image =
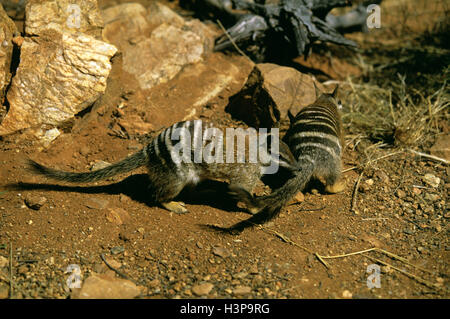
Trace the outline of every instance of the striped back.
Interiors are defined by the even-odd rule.
[[[211,123],[200,120],[194,120],[175,123],[164,130],[146,146],[145,151],[149,158],[150,165],[161,166],[175,170],[179,170],[191,163],[200,167],[210,164],[215,164],[233,165],[233,163],[257,163],[262,166],[270,166],[273,162],[282,167],[295,169],[296,162],[288,146],[278,139],[279,145],[276,154],[269,154],[259,151],[258,147],[262,146],[262,149],[266,150],[270,153],[272,149],[273,138],[268,138],[271,134],[264,135],[264,138],[258,136],[255,129],[255,139],[253,140],[246,135],[245,149],[243,151],[244,157],[241,162],[237,157],[238,152],[237,147],[240,138],[236,136],[248,134],[248,130],[235,131],[236,137],[233,145],[229,146],[227,142],[227,137],[228,131],[215,128]],[[249,155],[249,147],[255,147],[258,153],[254,161]],[[227,147],[232,147],[234,156],[231,163],[227,157]],[[214,140],[215,148],[210,145]],[[206,158],[205,152],[212,157]]]
[[[314,103],[302,109],[291,121],[291,125],[283,139],[287,144],[298,161],[306,160],[316,162],[322,160],[340,160],[342,148],[341,141],[341,122],[338,109],[339,105],[333,94],[322,94]]]

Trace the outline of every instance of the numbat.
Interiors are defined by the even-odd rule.
[[[194,186],[204,179],[228,180],[230,187],[242,189],[250,194],[263,175],[275,173],[279,166],[291,171],[297,170],[296,162],[288,146],[278,139],[278,135],[268,134],[256,135],[255,129],[253,142],[248,128],[247,133],[242,129],[227,129],[227,135],[225,140],[225,153],[223,148],[224,142],[223,134],[209,123],[205,123],[199,120],[176,123],[162,132],[140,151],[110,166],[91,172],[67,172],[49,168],[30,160],[30,168],[34,173],[58,180],[76,183],[82,183],[98,181],[122,173],[129,172],[142,166],[147,166],[149,181],[149,195],[152,200],[169,210],[176,213],[187,213],[184,203],[172,201],[186,186]],[[252,150],[258,150],[258,160],[254,155],[252,160]],[[234,145],[235,135],[238,143]],[[271,153],[267,152],[270,146]],[[232,131],[232,137],[228,135]],[[279,147],[273,147],[276,143]]]
[[[244,201],[251,212],[256,213],[251,218],[232,227],[236,230],[241,230],[251,224],[259,224],[274,218],[296,193],[303,190],[311,178],[320,179],[325,185],[325,190],[333,194],[344,190],[344,183],[339,180],[341,169],[342,135],[342,126],[339,111],[342,106],[337,97],[337,87],[332,94],[321,94],[316,87],[316,94],[318,98],[314,103],[302,109],[295,117],[289,114],[290,126],[283,139],[289,147],[297,161],[298,169],[294,174],[284,185],[267,196],[255,197],[244,189],[233,186],[229,192]]]

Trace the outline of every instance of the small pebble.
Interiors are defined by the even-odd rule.
[[[47,198],[46,198],[42,196],[38,196],[30,194],[27,194],[25,197],[24,201],[27,207],[28,207],[34,210],[38,210],[47,202]]]
[[[242,295],[246,295],[251,293],[251,287],[247,286],[239,286],[233,289],[233,294],[237,296]]]
[[[212,289],[213,289],[214,285],[210,283],[205,283],[197,285],[196,285],[191,288],[193,289],[191,289],[194,294],[198,296],[208,295]]]
[[[342,297],[345,298],[352,298],[353,295],[352,294],[349,290],[344,290],[342,294]]]
[[[120,246],[116,246],[116,247],[111,248],[111,254],[116,255],[120,253],[123,253],[125,251],[124,247]]]
[[[440,178],[433,175],[433,174],[427,173],[429,174],[425,174],[422,179],[423,179],[424,182],[434,188],[436,188],[439,186],[440,182]]]
[[[403,190],[399,189],[398,189],[396,193],[397,197],[401,199],[406,197],[406,194]]]
[[[214,246],[212,250],[213,254],[220,257],[225,258],[229,257],[231,254],[229,250],[223,247],[219,246]]]

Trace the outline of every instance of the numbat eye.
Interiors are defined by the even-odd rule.
[[[338,109],[342,109],[343,105],[342,107],[342,103],[340,99],[337,99],[336,102]]]

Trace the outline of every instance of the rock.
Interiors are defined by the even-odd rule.
[[[298,192],[294,197],[293,199],[297,202],[303,202],[305,198],[303,193],[302,192]]]
[[[45,262],[49,265],[54,265],[55,261],[55,258],[52,256],[48,257],[50,258],[45,259]]]
[[[104,199],[98,198],[88,198],[85,204],[88,208],[95,209],[103,209],[108,205],[109,201]]]
[[[130,217],[129,213],[125,210],[120,208],[114,207],[116,208],[109,208],[106,214],[106,217],[108,221],[112,223],[117,225],[121,225],[129,221]]]
[[[214,246],[212,250],[212,253],[217,256],[224,258],[226,258],[230,256],[231,254],[229,250],[223,247],[219,246]]]
[[[8,266],[9,264],[9,260],[6,258],[2,256],[0,256],[0,268],[3,268]]]
[[[448,160],[446,161],[450,161],[450,134],[446,133],[448,134],[442,135],[441,135],[437,138],[435,143],[431,148],[430,150],[431,154],[436,156]]]
[[[116,255],[124,252],[125,251],[124,247],[120,246],[114,246],[116,247],[112,247],[110,251],[111,251],[111,254]]]
[[[129,299],[134,298],[140,294],[140,290],[133,282],[124,279],[112,278],[108,275],[92,273],[92,275],[83,282],[81,289],[74,291],[71,296],[72,299]]]
[[[24,199],[26,206],[34,210],[38,210],[47,202],[47,198],[43,197],[43,196],[31,194],[27,194]]]
[[[397,197],[401,199],[406,197],[406,195],[405,191],[404,191],[400,189],[398,189],[396,193]]]
[[[29,269],[27,265],[21,265],[17,270],[19,274],[24,275],[27,273],[28,273]]]
[[[7,299],[9,296],[9,285],[3,282],[0,282],[0,299]]]
[[[148,283],[148,287],[153,288],[160,287],[161,283],[159,279],[154,279],[149,282]]]
[[[170,9],[159,3],[153,3],[147,11],[142,5],[135,3],[126,3],[109,8],[103,11],[105,26],[102,34],[104,39],[117,46],[123,53],[123,70],[134,75],[139,83],[141,89],[149,89],[161,83],[165,83],[176,76],[184,66],[199,62],[206,53],[211,52],[216,34],[197,19],[187,22]]]
[[[424,199],[429,202],[434,202],[440,199],[440,196],[437,194],[426,193],[424,196]]]
[[[268,63],[263,63],[255,66],[249,76],[245,85],[241,91],[230,98],[230,102],[226,108],[226,111],[236,118],[242,120],[247,124],[256,128],[263,127],[272,127],[283,118],[287,118],[288,109],[294,115],[298,113],[302,108],[312,103],[316,100],[316,96],[313,78],[292,68]],[[320,89],[321,84],[317,84]]]
[[[215,40],[219,34],[217,31],[212,29],[197,19],[192,19],[194,20],[187,21],[181,28],[186,29],[194,33],[201,38],[203,44],[204,50],[204,54],[207,55],[212,52],[215,44]]]
[[[71,118],[76,114],[91,104],[105,91],[107,78],[111,69],[110,58],[116,53],[116,47],[83,34],[60,33],[52,31],[43,31],[39,37],[26,38],[21,48],[20,63],[7,95],[10,105],[10,109],[0,126],[0,135],[12,133],[17,130],[44,124],[57,125]]]
[[[241,279],[245,278],[248,274],[247,272],[238,272],[240,273],[233,274],[232,278],[233,277],[235,279]]]
[[[302,192],[298,192],[290,201],[288,204],[289,205],[297,204],[303,202],[304,200],[304,194]]]
[[[190,31],[171,25],[164,23],[158,27],[152,32],[150,37],[141,41],[134,46],[128,48],[123,55],[123,69],[128,72],[134,75],[138,81],[141,89],[149,89],[161,83],[165,83],[177,75],[184,66],[189,64],[193,64],[201,61],[204,49],[201,37]]]
[[[110,257],[105,257],[106,262],[112,267],[116,269],[119,269],[122,265],[121,263],[117,261]]]
[[[345,298],[352,298],[353,294],[348,290],[344,290],[342,294],[342,297]]]
[[[380,180],[384,182],[382,183],[388,184],[390,180],[389,175],[388,177],[388,173],[387,175],[386,172],[380,169],[375,172],[375,176]]]
[[[78,33],[82,33],[93,36],[97,39],[101,39],[101,34],[103,25],[103,21],[98,7],[97,0],[82,0],[74,2],[73,0],[29,0],[25,9],[26,13],[25,32],[28,35],[41,35],[44,30],[55,30],[59,32]]]
[[[195,295],[200,296],[208,295],[212,289],[213,289],[214,285],[210,283],[204,283],[202,284],[194,285],[191,290]]]
[[[256,264],[254,264],[250,267],[249,272],[251,274],[258,274],[259,272],[258,268]]]
[[[127,119],[122,119],[118,122],[122,129],[123,128],[129,135],[142,134],[140,135],[146,134],[154,130],[154,128],[152,124],[143,121],[141,117],[139,115],[135,114],[130,114],[130,115],[125,118]]]
[[[99,170],[103,168],[105,168],[111,165],[111,163],[104,161],[100,160],[96,160],[92,166],[90,168],[91,171],[94,171]]]
[[[168,7],[160,3],[155,1],[150,3],[147,9],[147,13],[146,18],[150,26],[154,28],[164,23],[165,23],[181,27],[185,24],[185,20],[180,16]]]
[[[321,81],[325,81],[330,79],[343,80],[347,79],[349,77],[359,77],[362,73],[362,69],[355,64],[348,61],[346,59],[340,58],[333,54],[328,54],[314,53],[314,52],[306,59],[303,57],[298,57],[292,60],[303,67],[314,72]]]
[[[56,128],[55,128],[48,130],[38,129],[35,133],[34,135],[38,138],[44,148],[46,148],[62,133]]]
[[[424,175],[423,178],[422,178],[425,183],[434,188],[436,188],[439,186],[440,182],[440,178],[435,176],[435,175],[428,173]]]
[[[102,36],[103,40],[113,44],[122,52],[126,51],[127,48],[131,46],[131,43],[138,43],[140,40],[149,36],[151,31],[150,26],[146,19],[147,11],[144,6],[138,3],[124,3],[119,5],[113,6],[106,9],[101,12],[105,26],[102,31]]]
[[[18,33],[17,29],[14,23],[8,16],[0,3],[0,105],[3,105],[3,100],[7,85],[10,83],[11,77],[11,64],[13,52],[13,39],[15,34]]]
[[[233,289],[233,293],[236,297],[237,296],[247,295],[251,293],[251,287],[247,286],[237,286],[237,287]]]

